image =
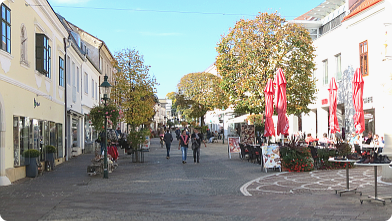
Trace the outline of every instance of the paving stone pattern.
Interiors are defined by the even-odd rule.
[[[131,156],[120,154],[119,167],[105,179],[100,176],[87,176],[86,169],[94,155],[82,155],[58,166],[54,170],[34,179],[26,178],[5,187],[0,187],[0,215],[5,220],[131,220],[265,220],[388,220],[392,213],[392,202],[387,202],[385,206],[377,202],[365,202],[361,205],[359,201],[359,194],[349,193],[340,196],[335,194],[334,187],[345,187],[345,170],[317,171],[310,173],[288,173],[271,171],[264,173],[259,165],[239,159],[238,155],[233,155],[232,159],[228,159],[227,144],[208,144],[206,149],[202,146],[200,164],[193,164],[191,149],[189,150],[187,164],[182,164],[177,141],[173,142],[170,159],[166,160],[166,148],[160,148],[159,139],[152,139],[150,152],[145,154],[145,163],[132,163]],[[350,170],[351,185],[358,185],[364,195],[374,193],[372,168],[356,168]],[[379,195],[392,195],[390,183],[379,183]],[[252,196],[244,196],[247,191]]]

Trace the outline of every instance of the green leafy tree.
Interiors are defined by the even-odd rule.
[[[150,66],[145,65],[143,57],[136,49],[124,49],[115,54],[117,73],[114,74],[115,85],[114,86],[114,98],[122,110],[124,115],[123,120],[130,126],[129,137],[130,144],[133,150],[139,149],[141,143],[144,139],[143,132],[137,130],[137,127],[150,123],[155,114],[154,107],[158,100],[155,94],[157,83],[155,77],[149,75],[149,70]],[[137,153],[136,161],[139,161]]]
[[[303,112],[309,112],[308,105],[314,101],[316,92],[315,81],[312,77],[312,74],[315,69],[314,58],[315,56],[311,38],[307,30],[296,24],[287,22],[276,13],[261,13],[252,20],[242,20],[238,21],[233,29],[231,29],[227,35],[222,37],[216,49],[218,53],[216,61],[216,65],[219,75],[222,75],[221,87],[229,96],[237,112],[244,113],[263,113],[265,108],[264,89],[268,79],[273,79],[276,71],[279,67],[284,71],[287,83],[287,114],[299,114]]]
[[[155,77],[149,76],[149,70],[150,66],[145,65],[143,57],[136,49],[125,49],[115,54],[117,72],[114,76],[115,81],[114,90],[114,95],[115,99],[123,111],[125,122],[133,129],[150,121],[155,114],[154,106],[157,101],[156,95],[155,97],[157,83]]]
[[[223,91],[219,86],[221,82],[221,78],[209,73],[203,72],[201,73],[191,73],[183,76],[177,86],[178,92],[176,95],[176,103],[180,108],[184,109],[183,114],[190,118],[201,118],[201,124],[203,127],[204,121],[204,116],[208,110],[209,111],[214,110],[214,108],[227,108],[228,104],[228,99],[226,95]]]

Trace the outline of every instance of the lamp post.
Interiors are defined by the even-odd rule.
[[[104,133],[105,138],[104,155],[104,174],[103,178],[108,178],[108,170],[107,151],[107,116],[105,112],[105,120],[104,127],[105,133]],[[107,100],[109,99],[108,95],[110,92],[110,88],[113,86],[107,81],[108,77],[107,74],[106,76],[105,74],[103,83],[99,86],[102,88],[103,88],[103,97],[105,108],[107,104]]]

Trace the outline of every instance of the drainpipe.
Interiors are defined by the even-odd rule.
[[[68,101],[67,103],[68,98],[67,87],[68,87],[67,80],[67,48],[69,48],[71,45],[71,41],[70,43],[69,38],[65,38],[63,39],[64,43],[64,47],[65,55],[64,61],[65,65],[64,69],[65,73],[64,77],[65,95],[65,118],[64,122],[65,134],[65,157],[67,162],[69,160],[68,153],[68,128],[67,113],[67,109]],[[67,41],[69,44],[67,47]]]

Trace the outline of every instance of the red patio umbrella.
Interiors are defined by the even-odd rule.
[[[354,110],[355,108],[354,122],[355,132],[358,134],[362,133],[365,129],[364,117],[363,104],[363,94],[364,82],[362,76],[360,72],[360,68],[357,68],[352,81],[353,96]]]
[[[329,105],[330,103],[329,111],[330,117],[329,115],[329,120],[330,130],[332,134],[336,133],[336,132],[340,131],[339,127],[336,113],[337,107],[337,89],[338,89],[335,78],[333,77],[332,77],[329,83],[328,89],[329,93]]]
[[[286,82],[284,74],[281,68],[278,68],[277,72],[276,73],[274,81],[274,85],[276,85],[276,104],[275,104],[278,114],[277,131],[277,135],[288,135],[289,124],[288,119],[286,116],[287,103],[286,92],[286,86],[287,82]]]
[[[268,79],[267,85],[266,86],[264,90],[265,96],[265,114],[266,118],[265,123],[265,127],[264,136],[267,137],[271,136],[275,136],[274,122],[273,121],[272,116],[274,111],[273,104],[273,99],[274,91],[273,83],[271,79]]]

